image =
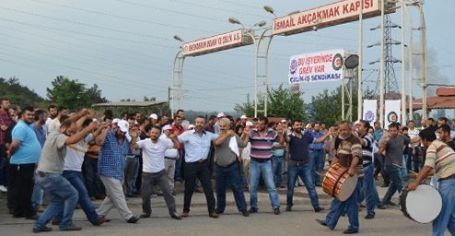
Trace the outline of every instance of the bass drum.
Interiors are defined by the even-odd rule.
[[[400,196],[400,201],[401,209],[404,215],[409,218],[419,223],[429,223],[433,221],[439,214],[442,208],[442,199],[439,193],[436,189],[431,186],[427,185],[419,185],[415,191],[409,191],[406,189],[403,190]]]

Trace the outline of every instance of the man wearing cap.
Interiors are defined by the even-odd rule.
[[[153,113],[149,116],[150,122],[151,125],[156,125],[158,121],[158,115],[154,113]]]
[[[106,189],[106,197],[97,210],[98,215],[102,216],[106,216],[113,207],[116,207],[123,219],[129,223],[136,223],[139,219],[138,217],[134,216],[128,207],[126,201],[123,191],[123,187],[125,159],[129,149],[129,142],[126,137],[129,130],[129,125],[127,121],[123,120],[119,120],[116,125],[113,125],[113,128],[105,128],[102,132],[96,139],[96,143],[101,146],[100,154],[98,162],[98,172],[103,183]]]

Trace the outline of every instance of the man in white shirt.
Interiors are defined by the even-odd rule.
[[[169,149],[176,148],[179,144],[174,134],[170,135],[170,139],[160,138],[161,130],[159,126],[145,126],[145,131],[149,136],[149,138],[143,140],[137,141],[138,134],[134,132],[131,133],[132,140],[131,143],[133,148],[141,148],[142,150],[143,165],[142,174],[142,200],[143,214],[139,217],[146,218],[150,217],[152,211],[151,206],[151,202],[152,188],[154,185],[158,185],[162,191],[171,217],[180,221],[181,217],[177,214],[176,209],[175,199],[172,194],[172,190],[167,178],[165,167],[165,161],[164,159],[166,150]]]

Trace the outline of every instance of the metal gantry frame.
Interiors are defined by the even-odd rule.
[[[271,27],[270,27],[263,30],[261,34],[259,35],[257,40],[255,39],[255,93],[254,116],[258,118],[258,112],[263,112],[264,117],[267,117],[268,101],[269,80],[268,79],[269,57],[269,51],[273,36],[271,33]],[[262,95],[264,104],[263,106],[263,110],[259,110],[258,107],[259,99]]]
[[[174,118],[174,115],[177,109],[175,108],[183,108],[183,100],[184,96],[183,83],[183,69],[185,57],[183,54],[182,48],[180,48],[175,57],[173,66],[172,77],[170,92],[170,101],[171,117]]]

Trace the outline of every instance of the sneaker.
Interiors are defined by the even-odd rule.
[[[67,228],[62,228],[61,231],[78,231],[82,230],[82,228],[73,224],[70,224],[72,225],[65,227]]]
[[[291,212],[292,211],[292,207],[291,206],[287,206],[286,209],[287,212]]]
[[[377,207],[379,209],[386,209],[386,207],[382,204],[378,204]]]
[[[59,225],[60,224],[60,220],[54,219],[52,219],[51,224],[54,225]]]
[[[375,216],[375,214],[367,214],[365,217],[365,219],[373,219]]]
[[[343,234],[354,234],[358,233],[358,230],[356,230],[348,228],[347,230],[343,231]]]
[[[249,210],[249,213],[254,214],[254,213],[258,213],[258,208],[253,208],[252,206]]]
[[[188,217],[189,217],[189,212],[186,212],[184,211],[181,216],[185,218]]]
[[[328,226],[325,221],[320,219],[316,219],[316,222],[323,226],[328,227]]]
[[[281,213],[279,208],[275,208],[273,211],[274,214],[276,215],[280,215],[280,213]]]
[[[49,232],[53,230],[51,227],[45,226],[42,228],[33,228],[33,233]]]
[[[245,210],[241,211],[241,212],[244,217],[247,217],[251,214],[246,210]]]
[[[7,188],[3,185],[0,185],[0,192],[5,193],[7,192]]]
[[[181,220],[183,218],[176,212],[174,212],[171,214],[171,218],[178,220]]]
[[[133,216],[127,220],[127,223],[137,223],[139,220],[139,218],[135,216]]]
[[[386,201],[388,202],[384,202],[383,205],[397,206],[396,205],[395,203],[391,201]]]
[[[215,208],[215,213],[217,213],[219,215],[225,213],[223,211],[216,209]]]

